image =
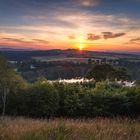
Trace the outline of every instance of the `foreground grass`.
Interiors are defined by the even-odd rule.
[[[91,120],[68,120],[64,119],[54,120],[37,120],[29,119],[17,118],[15,119],[7,118],[3,120],[1,118],[0,123],[0,140],[140,140],[140,123],[138,120],[122,119],[116,118],[118,119],[104,119],[100,118]]]

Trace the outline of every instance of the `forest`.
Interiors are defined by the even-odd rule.
[[[132,87],[127,87],[122,84],[117,83],[118,80],[123,81],[131,81],[131,75],[129,75],[126,68],[122,67],[116,68],[108,64],[95,65],[89,72],[85,74],[85,78],[93,78],[95,79],[89,82],[75,83],[69,83],[51,82],[44,78],[39,79],[32,83],[26,81],[16,72],[12,69],[6,59],[1,57],[0,60],[0,111],[2,116],[20,116],[36,118],[54,118],[58,117],[75,118],[83,118],[106,117],[119,117],[117,116],[125,117],[138,117],[140,114],[140,83],[138,79]]]

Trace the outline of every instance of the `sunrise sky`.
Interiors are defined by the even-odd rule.
[[[39,49],[59,49],[76,48],[97,51],[112,51],[135,52],[140,52],[140,0],[0,0],[0,47],[32,48]]]

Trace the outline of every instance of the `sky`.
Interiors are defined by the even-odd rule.
[[[70,48],[81,49],[96,51],[136,52],[140,52],[140,0],[0,0],[0,47],[30,48],[47,50],[45,49],[65,49]]]

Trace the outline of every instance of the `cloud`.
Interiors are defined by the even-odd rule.
[[[69,39],[75,39],[77,38],[73,35],[68,36]]]
[[[32,39],[33,41],[44,44],[48,44],[50,42],[45,40],[39,39]]]
[[[130,40],[127,44],[135,44],[140,45],[140,37],[136,37],[138,38],[134,38]]]
[[[98,5],[100,0],[76,0],[77,2],[83,6],[89,7]]]
[[[12,42],[25,43],[25,40],[24,42],[23,38],[18,39],[16,38],[10,38],[6,37],[8,38],[0,38],[5,41],[11,41],[9,42],[13,41]]]
[[[126,35],[126,33],[120,33],[106,32],[102,32],[104,40],[105,39],[116,38]]]
[[[92,40],[97,40],[101,39],[101,36],[99,35],[97,35],[90,33],[88,34],[87,35],[87,40],[94,41]]]
[[[131,42],[139,42],[140,44],[140,37],[136,37],[138,38],[134,38],[129,41]]]
[[[49,42],[45,40],[39,39],[26,40],[23,38],[18,38],[20,39],[14,38],[7,37],[3,38],[0,38],[2,40],[8,42],[21,43],[32,43],[37,44],[35,43],[40,44],[48,44]]]
[[[118,44],[126,42],[130,40],[129,36],[134,35],[138,36],[139,32],[140,19],[136,18],[131,15],[127,15],[121,12],[117,5],[108,9],[107,7],[99,7],[103,6],[102,1],[88,0],[70,0],[66,1],[60,0],[50,0],[51,5],[50,3],[45,5],[45,2],[49,0],[39,0],[40,1],[35,0],[27,1],[29,0],[8,0],[12,1],[16,4],[20,4],[22,6],[11,7],[9,8],[13,8],[13,10],[8,10],[8,15],[2,15],[6,12],[0,12],[2,16],[0,26],[0,30],[8,34],[20,34],[16,36],[1,35],[3,37],[7,37],[16,38],[11,42],[7,40],[0,42],[9,43],[17,43],[18,45],[23,44],[23,46],[28,46],[29,41],[34,45],[47,46],[49,40],[50,41],[49,46],[63,46],[67,47],[71,42],[72,46],[76,40],[77,41],[80,36],[82,36],[84,40],[90,43],[94,43],[100,41],[99,44],[103,43],[103,44],[107,45],[112,44]],[[114,38],[121,37],[121,35],[123,39],[119,42]],[[115,13],[115,9],[114,11],[113,8],[117,8],[119,12]],[[105,31],[109,31],[109,33],[100,33]],[[114,1],[110,0],[110,2],[114,2],[118,3],[118,1]],[[128,36],[122,36],[127,32]],[[14,9],[16,14],[11,13]],[[135,29],[130,29],[130,27],[135,27]],[[104,0],[104,3],[108,1]],[[94,5],[95,7],[89,7]],[[47,37],[47,40],[43,39]],[[110,37],[113,40],[109,40]],[[23,12],[21,11],[23,7]],[[3,0],[4,1],[9,1],[7,0]],[[24,2],[25,4],[20,3]],[[18,7],[18,10],[15,9]],[[13,15],[13,18],[10,16]],[[72,39],[74,40],[67,40]],[[60,5],[63,4],[63,6]],[[86,34],[89,33],[89,35]],[[96,6],[97,4],[97,9]],[[41,39],[39,40],[36,39]]]
[[[96,40],[102,39],[102,38],[106,40],[106,39],[117,38],[125,35],[127,33],[120,33],[106,32],[102,32],[102,35],[96,35],[91,33],[87,34],[87,40],[93,41]]]

